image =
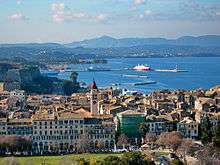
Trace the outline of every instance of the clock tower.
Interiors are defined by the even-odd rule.
[[[98,109],[99,105],[98,94],[98,89],[96,84],[94,80],[93,81],[93,82],[91,86],[90,97],[90,111],[92,115],[98,115],[99,113],[99,107]]]

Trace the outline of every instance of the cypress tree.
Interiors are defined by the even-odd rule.
[[[212,132],[212,128],[211,130],[212,126],[212,125],[208,117],[207,116],[203,124],[201,131],[201,140],[203,144],[206,144],[212,141],[213,134]]]
[[[217,127],[216,127],[213,139],[214,146],[218,148],[220,148],[220,123],[218,123]]]

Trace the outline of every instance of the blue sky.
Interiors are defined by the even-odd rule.
[[[175,38],[186,35],[194,35],[194,36],[210,34],[215,34],[220,35],[220,0],[0,0],[0,43],[36,42],[59,42],[64,43],[96,37],[104,35],[109,35],[117,38],[128,37],[158,37]]]

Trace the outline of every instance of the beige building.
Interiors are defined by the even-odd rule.
[[[178,123],[177,124],[177,131],[181,132],[184,137],[194,139],[198,138],[198,131],[199,123],[198,123],[190,118],[189,117],[185,117],[183,120]]]
[[[195,100],[195,109],[198,110],[204,111],[208,112],[209,111],[211,106],[216,104],[215,100],[210,98],[203,97],[199,97],[199,98]]]
[[[4,87],[4,82],[0,82],[0,92],[1,92],[5,90]]]
[[[14,119],[0,118],[0,135],[9,135],[26,136],[31,137],[32,135],[32,120],[30,119]]]
[[[64,112],[54,113],[41,112],[33,116],[33,149],[35,153],[42,154],[46,152],[70,152],[79,151],[82,146],[86,145],[87,150],[95,150],[99,148],[102,143],[104,148],[108,150],[113,148],[115,143],[115,127],[112,121],[112,116],[110,115],[100,116],[102,115],[93,116],[88,112],[83,109],[78,110],[73,112],[68,111]]]

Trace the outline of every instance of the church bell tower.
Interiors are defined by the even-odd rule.
[[[98,94],[98,89],[95,81],[93,79],[93,82],[91,86],[90,97],[91,97],[90,100],[90,111],[92,115],[98,115],[99,113],[99,107],[98,109],[99,105]]]

